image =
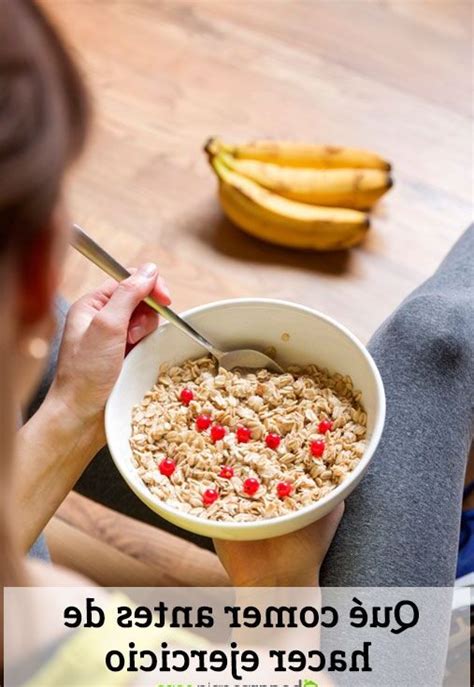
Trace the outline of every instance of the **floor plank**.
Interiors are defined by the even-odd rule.
[[[55,516],[48,524],[45,531],[46,537],[52,560],[56,564],[75,571],[98,585],[106,587],[144,587],[167,586],[169,579],[159,571],[121,552],[117,547],[96,539],[88,533]]]
[[[47,533],[53,559],[60,564],[69,564],[82,574],[87,574],[102,585],[107,579],[107,586],[141,586],[145,578],[151,586],[225,586],[229,584],[228,578],[216,556],[209,552],[170,534],[117,513],[78,494],[72,492],[59,509],[54,524]]]

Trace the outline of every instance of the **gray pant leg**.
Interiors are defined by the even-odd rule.
[[[467,231],[454,247],[433,276],[408,297],[372,338],[369,347],[382,375],[387,397],[387,418],[381,442],[366,477],[346,502],[346,513],[322,568],[321,584],[327,586],[447,586],[454,582],[465,467],[472,439],[474,394],[474,224]]]

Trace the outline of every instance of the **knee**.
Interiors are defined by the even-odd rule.
[[[470,355],[469,349],[472,344],[466,334],[466,328],[463,323],[465,319],[465,313],[445,295],[427,293],[413,296],[397,310],[380,330],[379,335],[385,336],[394,353],[415,357],[437,367],[442,366],[445,370],[452,369],[458,369]]]

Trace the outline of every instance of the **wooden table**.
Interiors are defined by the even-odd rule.
[[[472,30],[472,3],[453,0],[293,0],[44,0],[77,53],[94,95],[96,118],[88,152],[72,178],[70,192],[74,218],[128,266],[150,259],[158,262],[172,290],[177,310],[226,297],[251,295],[284,298],[320,309],[341,321],[365,341],[406,294],[430,274],[471,219],[472,169],[470,90]],[[204,141],[212,134],[243,141],[257,137],[291,138],[374,149],[394,163],[395,187],[374,214],[372,231],[364,245],[352,251],[332,254],[300,253],[259,243],[239,231],[223,218],[216,200],[216,182],[201,151]],[[98,270],[71,252],[64,276],[64,293],[72,300],[102,280]]]

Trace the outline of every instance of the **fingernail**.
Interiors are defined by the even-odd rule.
[[[158,290],[162,292],[168,299],[171,303],[171,295],[168,287],[163,277],[160,274],[157,279],[156,285]]]
[[[152,277],[156,274],[157,270],[157,265],[153,263],[146,263],[139,268],[136,274],[143,277],[147,278],[151,278]]]

